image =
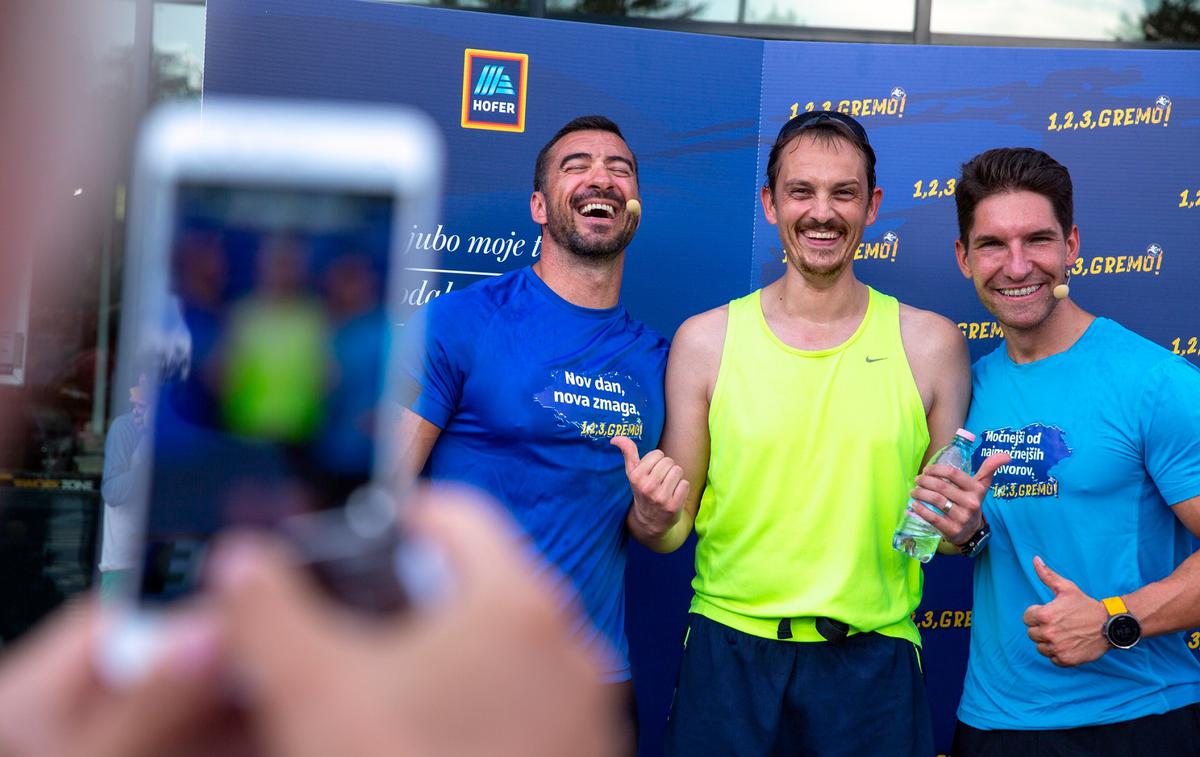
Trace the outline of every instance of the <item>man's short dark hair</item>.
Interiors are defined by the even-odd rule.
[[[1068,234],[1073,225],[1073,185],[1068,169],[1046,153],[1032,148],[996,148],[977,155],[962,165],[955,193],[960,240],[965,246],[974,223],[975,209],[980,202],[993,195],[1006,192],[1027,191],[1036,193],[1048,199],[1064,234]]]
[[[540,150],[536,159],[534,177],[534,191],[543,191],[549,153],[555,144],[570,133],[581,131],[604,131],[612,133],[625,141],[624,137],[617,124],[607,117],[600,115],[589,115],[575,118],[562,127]],[[637,159],[630,148],[630,153],[633,158],[634,177],[637,178]]]
[[[773,193],[779,170],[779,163],[784,149],[802,134],[812,134],[816,139],[828,142],[839,138],[852,144],[864,158],[868,194],[872,193],[876,185],[876,156],[862,125],[850,116],[834,111],[811,111],[799,115],[786,122],[779,132],[768,159],[765,187]]]

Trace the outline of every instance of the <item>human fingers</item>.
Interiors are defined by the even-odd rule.
[[[681,512],[689,494],[690,490],[690,483],[685,479],[681,479],[674,487],[669,504],[669,508],[672,513],[677,513]]]
[[[0,720],[0,754],[17,756],[50,753],[50,746],[62,739],[61,728],[74,718],[73,706],[80,698],[88,680],[92,662],[89,656],[90,640],[97,610],[97,600],[90,599],[63,607],[13,647],[7,648],[0,662],[0,711],[5,714]]]
[[[1073,582],[1061,576],[1051,569],[1038,555],[1033,558],[1033,564],[1036,574],[1043,583],[1054,592],[1055,597],[1065,592],[1076,591],[1077,587]]]
[[[964,492],[977,493],[985,490],[975,478],[966,472],[950,466],[941,464],[931,464],[917,478],[918,482],[925,480],[934,480],[942,482],[942,484]]]
[[[163,632],[166,638],[164,650],[145,677],[120,690],[108,690],[97,680],[91,702],[78,713],[72,731],[72,746],[63,753],[87,754],[93,757],[150,757],[154,755],[188,753],[217,727],[223,703],[220,639],[215,619],[202,610],[182,612],[167,623]],[[93,647],[101,642],[99,632],[92,635]]]
[[[646,489],[662,490],[667,479],[671,474],[674,469],[679,468],[675,461],[665,455],[657,461],[652,469],[647,472],[644,483]],[[681,467],[678,473],[682,474]],[[659,498],[660,501],[665,498]]]
[[[687,483],[683,477],[683,470],[681,466],[672,462],[672,463],[660,486],[660,500],[670,505],[674,504],[678,491],[682,485]]]
[[[983,484],[985,489],[991,485],[991,482],[997,469],[1010,462],[1012,457],[1006,453],[997,453],[991,455],[982,462],[974,477],[978,481]]]
[[[1038,603],[1027,607],[1023,614],[1022,619],[1023,623],[1028,627],[1031,627],[1040,624],[1040,620],[1038,616],[1039,611],[1045,606]]]
[[[647,478],[658,464],[666,457],[664,452],[659,449],[654,449],[643,456],[634,473],[634,477]]]
[[[290,754],[313,754],[313,747],[330,737],[320,729],[346,696],[346,650],[355,646],[345,641],[345,626],[339,627],[339,611],[299,569],[281,542],[258,535],[243,533],[225,537],[216,546],[210,562],[208,577],[212,586],[234,681],[245,701],[256,736],[273,750]]]
[[[414,498],[406,523],[417,536],[431,540],[442,549],[455,576],[469,583],[479,580],[491,580],[499,573],[517,572],[528,573],[530,565],[518,545],[524,538],[512,522],[492,500],[473,490],[451,484],[423,487]]]
[[[962,509],[978,510],[980,505],[979,499],[970,492],[965,491],[953,483],[940,478],[922,474],[915,479],[915,486],[910,492],[910,497],[938,508],[943,514],[950,516],[958,507],[959,516],[963,516]]]
[[[1043,626],[1039,624],[1035,624],[1027,627],[1027,634],[1028,638],[1038,644],[1049,643]]]
[[[627,476],[632,476],[640,461],[638,451],[635,443],[627,437],[623,436],[617,436],[610,439],[610,444],[617,447],[623,455]]]
[[[948,540],[952,542],[961,539],[963,530],[962,524],[948,516],[953,515],[953,509],[945,515],[939,513],[914,496],[914,502],[910,511],[936,529]],[[918,489],[913,489],[914,495],[923,492],[922,496],[928,496],[934,493]]]

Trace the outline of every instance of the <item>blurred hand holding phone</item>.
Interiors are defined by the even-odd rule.
[[[402,229],[429,227],[437,214],[441,169],[441,142],[429,119],[409,110],[376,106],[207,99],[202,106],[168,106],[149,117],[139,141],[134,176],[117,387],[138,386],[150,442],[138,471],[134,498],[137,529],[111,537],[131,540],[128,583],[102,654],[102,669],[115,681],[136,677],[153,657],[164,610],[192,596],[203,584],[205,558],[215,535],[229,528],[262,528],[284,534],[322,582],[347,603],[374,611],[395,611],[413,598],[435,592],[440,572],[436,553],[404,540],[396,520],[404,485],[388,442],[395,419],[396,326],[405,276],[397,254]]]

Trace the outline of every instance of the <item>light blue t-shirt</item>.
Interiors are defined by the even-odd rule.
[[[418,313],[425,330],[425,351],[406,355],[407,373],[419,392],[409,407],[442,430],[426,467],[430,478],[468,483],[489,493],[507,507],[531,538],[540,553],[565,575],[592,624],[579,630],[582,638],[610,658],[609,680],[630,678],[624,624],[624,582],[627,540],[625,518],[632,499],[621,452],[609,442],[616,434],[632,438],[643,456],[657,447],[664,419],[663,380],[668,344],[658,333],[631,318],[624,308],[590,309],[573,305],[557,295],[528,267],[434,299]]]
[[[1056,729],[1121,722],[1200,702],[1200,663],[1189,650],[1183,632],[1143,639],[1131,650],[1111,649],[1095,662],[1063,669],[1039,654],[1021,618],[1028,605],[1050,603],[1054,593],[1040,581],[1031,563],[1035,555],[1094,599],[1126,594],[1169,575],[1191,552],[1191,536],[1169,506],[1200,495],[1200,369],[1108,319],[1098,318],[1069,350],[1032,363],[1015,365],[1002,345],[973,366],[973,400],[966,426],[979,436],[974,465],[995,452],[1008,452],[1014,459],[998,471],[983,508],[994,535],[974,568],[974,609],[967,674],[958,714],[960,721],[978,729]]]

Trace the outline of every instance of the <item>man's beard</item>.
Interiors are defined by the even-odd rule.
[[[831,280],[837,278],[852,262],[852,255],[846,256],[842,249],[829,249],[824,254],[805,251],[802,233],[806,230],[830,230],[843,233],[843,245],[850,234],[850,229],[842,224],[798,224],[795,229],[796,247],[793,254],[788,254],[788,263],[801,273],[816,278]]]
[[[595,191],[587,197],[575,198],[569,210],[564,213],[553,206],[547,206],[548,221],[547,228],[550,235],[558,245],[575,256],[590,261],[601,262],[613,259],[624,250],[626,240],[619,235],[585,238],[576,225],[574,208],[580,201],[596,197],[605,197],[609,199],[617,199]]]

